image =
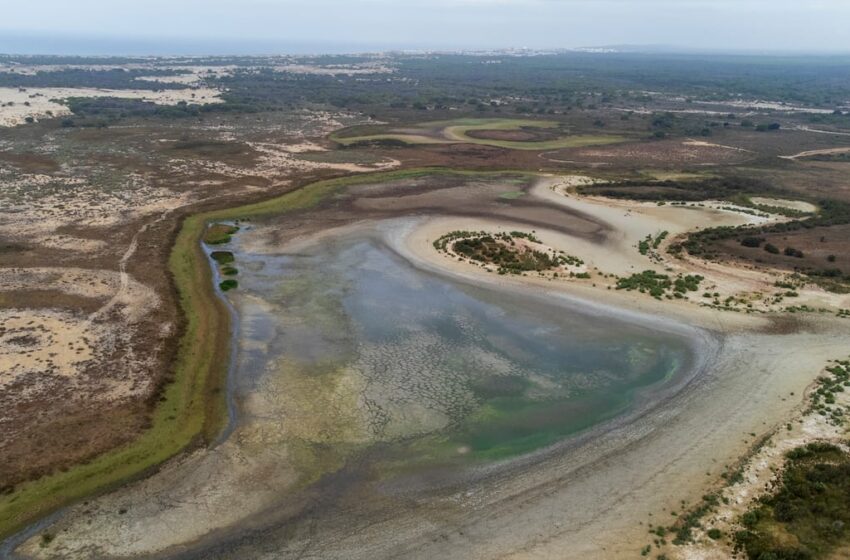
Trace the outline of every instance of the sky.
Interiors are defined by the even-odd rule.
[[[33,2],[3,0],[0,22],[0,52],[52,54],[265,54],[289,52],[352,52],[391,50],[526,48],[541,49],[623,45],[661,45],[689,49],[760,52],[850,52],[850,1],[846,0],[40,0]]]

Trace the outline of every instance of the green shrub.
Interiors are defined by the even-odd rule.
[[[844,544],[850,535],[846,528],[850,522],[850,456],[837,446],[829,443],[814,442],[791,450],[786,455],[788,462],[773,493],[762,498],[760,503],[741,517],[741,522],[748,530],[736,532],[734,536],[737,548],[744,550],[750,559],[764,559],[768,558],[805,560],[811,558],[827,557],[835,548]]]
[[[229,251],[213,251],[209,256],[218,263],[222,265],[228,264],[234,262],[235,259],[233,253]]]
[[[748,236],[743,238],[740,242],[742,246],[753,248],[760,247],[764,240],[763,238],[751,236]]]

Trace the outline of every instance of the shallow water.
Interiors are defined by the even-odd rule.
[[[537,297],[512,295],[459,283],[415,268],[379,241],[364,235],[326,240],[296,254],[253,254],[236,246],[240,288],[232,296],[240,313],[240,357],[236,375],[238,402],[254,402],[241,413],[257,414],[256,393],[286,394],[278,404],[267,401],[259,410],[280,415],[299,425],[296,437],[311,444],[359,445],[385,441],[382,470],[395,471],[421,465],[472,464],[517,456],[549,445],[629,410],[644,391],[664,385],[689,359],[686,342],[607,317],[596,317]],[[310,414],[322,414],[321,422],[308,418]]]
[[[294,251],[262,249],[270,230],[243,228],[230,245],[238,270],[239,288],[225,293],[235,309],[238,350],[229,382],[235,416],[228,436],[214,449],[194,454],[163,469],[158,475],[95,501],[60,521],[52,547],[67,558],[73,550],[88,558],[92,549],[104,557],[160,552],[174,558],[255,557],[254,542],[275,551],[275,557],[298,556],[303,541],[313,547],[316,527],[343,535],[356,534],[375,520],[391,520],[400,515],[419,516],[418,505],[441,513],[454,502],[429,501],[432,497],[478,487],[493,475],[519,473],[528,465],[572,454],[575,434],[597,437],[588,430],[616,417],[626,423],[687,381],[695,361],[688,333],[666,334],[668,325],[602,311],[592,312],[542,292],[514,292],[474,286],[416,267],[385,244],[398,232],[391,222],[322,240]],[[43,556],[37,537],[25,543],[29,556]],[[237,555],[232,548],[245,545],[249,553]]]

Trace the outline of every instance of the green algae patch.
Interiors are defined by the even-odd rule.
[[[316,365],[306,365],[295,360],[285,359],[278,362],[273,373],[263,380],[253,403],[256,413],[265,418],[285,418],[282,422],[273,421],[263,440],[265,445],[279,444],[286,450],[289,460],[299,476],[299,488],[315,482],[324,475],[341,469],[351,455],[374,441],[367,416],[359,404],[365,381],[357,372],[339,363],[329,362]]]
[[[213,251],[210,255],[211,258],[219,264],[222,265],[228,264],[234,262],[235,258],[233,253],[229,251]]]

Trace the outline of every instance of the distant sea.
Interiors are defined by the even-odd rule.
[[[37,55],[129,56],[248,55],[300,54],[335,54],[365,52],[375,52],[399,49],[400,45],[359,43],[312,42],[278,40],[228,39],[203,39],[147,38],[64,35],[43,33],[22,33],[0,29],[0,54]],[[404,49],[418,49],[417,45],[405,45]]]

